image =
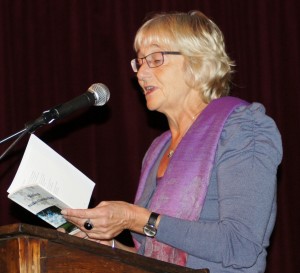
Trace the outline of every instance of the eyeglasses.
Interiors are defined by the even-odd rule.
[[[164,61],[164,55],[181,55],[181,53],[179,52],[168,51],[164,51],[162,52],[155,52],[148,55],[142,58],[136,58],[131,61],[131,65],[134,72],[137,73],[140,68],[144,62],[145,59],[149,68],[154,68],[163,65]]]

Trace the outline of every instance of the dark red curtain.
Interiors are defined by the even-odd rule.
[[[43,111],[84,93],[92,83],[100,82],[107,85],[112,96],[108,104],[102,107],[92,107],[37,130],[36,134],[94,181],[96,186],[91,203],[92,207],[102,200],[123,200],[132,203],[137,185],[142,158],[151,141],[167,127],[163,116],[147,111],[130,65],[130,60],[135,56],[132,46],[135,33],[147,14],[163,11],[185,11],[200,9],[217,23],[225,35],[228,51],[237,64],[232,94],[251,101],[257,101],[265,104],[268,114],[275,119],[282,134],[284,146],[284,158],[278,174],[278,217],[269,252],[267,272],[299,272],[298,244],[300,199],[299,169],[300,155],[299,135],[300,101],[299,70],[300,56],[300,5],[298,0],[217,0],[213,1],[205,0],[156,0],[150,1],[130,0],[124,1],[108,0],[0,0],[0,140],[23,129],[25,123],[38,117]],[[8,200],[6,191],[12,180],[22,157],[28,139],[26,135],[0,163],[0,225],[21,222],[44,225],[28,212]],[[9,146],[10,141],[1,145],[0,154]]]

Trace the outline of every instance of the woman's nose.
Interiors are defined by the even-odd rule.
[[[140,81],[141,80],[145,78],[150,76],[149,75],[151,74],[151,69],[145,61],[144,61],[142,65],[140,67],[137,73],[137,77]]]

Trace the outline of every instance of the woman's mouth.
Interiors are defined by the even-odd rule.
[[[154,90],[155,92],[155,87],[153,86],[147,86],[145,87],[144,88],[145,94],[146,96],[153,92]]]

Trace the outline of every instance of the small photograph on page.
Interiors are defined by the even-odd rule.
[[[66,221],[65,219],[61,214],[61,209],[55,206],[51,206],[43,210],[36,215],[53,226],[57,228],[62,228],[66,231],[65,232],[71,234],[69,235],[73,235],[80,231],[76,226],[71,223]]]
[[[56,228],[62,226],[62,225],[67,223],[66,219],[62,216],[61,211],[61,209],[55,206],[51,206],[41,211],[36,215]]]

